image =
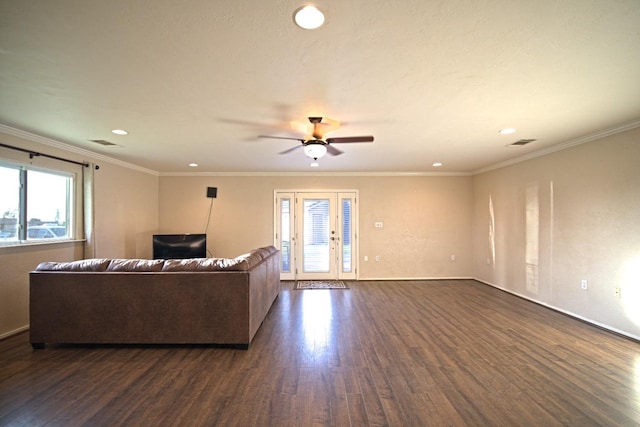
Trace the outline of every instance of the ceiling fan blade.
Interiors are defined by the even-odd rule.
[[[375,137],[371,136],[353,136],[351,137],[340,137],[330,138],[326,139],[326,142],[330,144],[333,143],[354,143],[369,142],[373,142]]]
[[[340,150],[328,144],[326,145],[327,151],[330,155],[337,156],[342,154],[344,153]]]
[[[320,135],[319,139],[323,139],[326,134],[336,130],[340,127],[340,122],[326,117],[323,117],[320,122],[315,125],[314,130],[316,133]]]
[[[305,140],[300,138],[290,137],[273,136],[267,135],[258,135],[258,138],[280,139],[288,140],[292,140],[299,141],[303,143],[305,142]]]
[[[325,117],[308,117],[309,121],[313,126],[311,134],[313,138],[318,139],[324,139],[324,135],[330,132],[334,131],[340,127],[340,122],[336,120]]]
[[[286,150],[279,153],[277,154],[284,155],[282,154],[287,154],[300,148],[304,146],[301,145],[298,145]]]
[[[298,121],[292,121],[289,123],[291,128],[292,129],[297,133],[307,135],[312,133],[313,125],[308,122]]]
[[[329,118],[330,117],[323,117],[321,121],[321,125],[322,124],[329,127],[333,129],[337,129],[341,126],[341,122],[337,120]]]

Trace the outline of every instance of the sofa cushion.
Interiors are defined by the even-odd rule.
[[[170,271],[174,272],[185,271],[246,271],[248,264],[242,260],[223,258],[194,258],[192,259],[171,259],[165,260],[162,271]]]
[[[105,271],[110,262],[110,259],[88,259],[84,260],[80,260],[69,262],[45,262],[41,263],[36,267],[36,271],[77,271],[98,272]]]
[[[274,253],[278,251],[278,250],[275,246],[271,245],[269,246],[268,246],[261,248],[262,250],[266,251],[269,255]]]
[[[259,263],[264,259],[261,253],[255,252],[250,253],[241,255],[235,258],[236,262],[245,265],[247,270],[251,268]]]
[[[131,259],[112,259],[107,268],[106,271],[123,272],[147,272],[162,271],[164,260]]]
[[[77,271],[100,272],[104,271],[121,272],[194,271],[247,271],[278,250],[273,246],[266,247],[258,248],[235,258],[203,258],[158,260],[136,259],[91,259],[68,262],[44,262],[38,265],[35,271]]]
[[[267,247],[255,249],[245,254],[239,256],[232,259],[228,258],[205,258],[183,259],[170,259],[165,261],[162,271],[247,271],[278,250],[272,246]]]

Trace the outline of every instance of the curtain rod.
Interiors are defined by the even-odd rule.
[[[0,143],[0,147],[8,148],[26,153],[28,153],[30,158],[41,156],[78,165],[86,167],[90,167],[90,164],[85,162],[80,162],[60,157],[46,154],[9,145]],[[95,165],[96,170],[99,169],[99,166]]]

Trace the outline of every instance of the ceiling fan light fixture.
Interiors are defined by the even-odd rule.
[[[327,148],[324,144],[316,143],[311,143],[313,144],[308,144],[304,146],[304,151],[307,156],[315,160],[316,160],[324,156],[327,152]]]
[[[315,6],[307,5],[299,8],[294,12],[294,22],[300,27],[304,29],[315,29],[320,27],[324,22],[324,14],[318,9]]]

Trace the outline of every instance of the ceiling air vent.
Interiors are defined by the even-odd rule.
[[[112,146],[117,146],[117,144],[111,142],[106,140],[98,139],[94,139],[96,140],[90,140],[88,141],[93,142],[107,147]]]
[[[535,139],[521,139],[509,145],[512,146],[523,146],[533,142],[537,140]]]

